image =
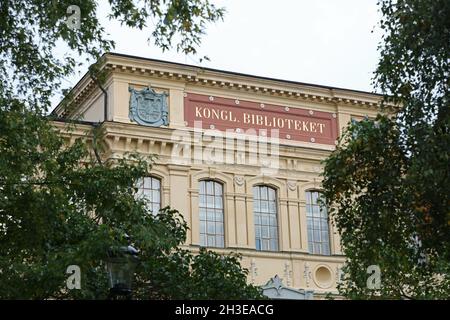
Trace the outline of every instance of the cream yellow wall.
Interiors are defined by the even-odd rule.
[[[152,173],[162,181],[162,206],[171,205],[182,213],[189,227],[186,245],[196,251],[199,245],[199,218],[198,213],[199,181],[206,178],[222,182],[224,189],[225,249],[215,249],[225,253],[231,251],[243,254],[243,265],[249,269],[249,283],[264,284],[277,273],[283,280],[284,284],[295,288],[312,289],[317,293],[336,292],[336,283],[344,260],[339,243],[339,236],[334,227],[330,226],[331,256],[312,255],[308,253],[305,191],[310,190],[321,190],[322,162],[336,146],[284,140],[279,141],[280,168],[276,174],[269,176],[261,175],[260,167],[244,164],[177,163],[172,156],[173,150],[179,146],[173,139],[174,132],[184,131],[189,133],[192,129],[186,127],[184,119],[184,94],[188,92],[300,108],[329,112],[336,115],[341,133],[352,117],[375,116],[377,112],[375,106],[379,98],[369,94],[302,85],[296,85],[274,81],[222,74],[218,72],[203,73],[190,67],[114,57],[110,57],[107,65],[111,72],[108,82],[109,106],[109,121],[105,124],[109,158],[121,157],[127,151],[137,151],[143,155],[158,154]],[[256,251],[253,215],[253,202],[252,187],[258,184],[265,184],[276,188],[278,200],[279,252]],[[137,88],[149,86],[159,92],[169,93],[169,126],[157,128],[140,126],[129,121],[129,86]],[[84,112],[86,120],[96,121],[103,112],[101,96],[94,87],[90,94],[90,101]],[[239,150],[228,150],[234,160],[238,158]],[[244,154],[249,155],[249,149]]]
[[[96,92],[96,93],[92,100],[92,103],[87,106],[86,110],[82,113],[81,118],[81,120],[85,121],[96,122],[100,122],[104,120],[104,98],[103,94],[100,94],[100,92]]]

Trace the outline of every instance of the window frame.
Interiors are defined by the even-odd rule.
[[[201,247],[225,248],[225,196],[224,192],[225,186],[223,182],[213,179],[203,179],[199,181],[198,203],[199,243]],[[222,203],[218,204],[217,202],[219,197]],[[217,188],[220,187],[220,195]],[[203,200],[202,197],[206,197]]]
[[[279,190],[271,185],[265,184],[257,184],[252,187],[253,197],[253,211],[255,239],[255,249],[258,251],[269,251],[276,252],[280,251],[280,236],[279,213],[279,202],[278,198]],[[270,195],[273,191],[273,196]],[[271,210],[272,206],[274,210]]]
[[[137,189],[136,196],[146,199],[147,207],[155,216],[161,210],[163,201],[162,182],[162,178],[154,175],[146,175],[146,176],[139,178],[136,184]],[[153,199],[153,194],[156,190],[159,194],[159,203]],[[154,181],[157,181],[159,185],[159,189],[152,188]],[[144,190],[150,190],[151,194],[151,198],[147,197]],[[145,179],[150,179],[150,188],[146,187]],[[155,212],[155,206],[160,208]],[[142,181],[142,186],[139,185],[140,181]]]
[[[328,256],[332,255],[331,227],[328,211],[328,208],[319,205],[318,200],[323,194],[321,190],[313,189],[305,190],[305,201],[306,223],[308,246],[308,252],[311,254]],[[323,234],[326,233],[326,239],[323,239]],[[323,212],[325,212],[326,218],[323,217]]]

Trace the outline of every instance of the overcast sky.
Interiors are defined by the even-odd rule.
[[[209,25],[197,57],[181,55],[174,50],[164,53],[146,40],[151,30],[143,31],[129,29],[107,19],[108,7],[107,2],[103,0],[98,13],[106,30],[116,42],[115,52],[197,65],[200,57],[206,54],[212,61],[202,62],[201,66],[262,76],[367,91],[373,91],[371,80],[378,59],[377,46],[382,34],[377,26],[380,15],[377,9],[376,0],[212,0],[213,3],[226,8],[224,21]],[[76,76],[64,83],[74,85],[81,76]],[[85,67],[81,74],[87,71]]]

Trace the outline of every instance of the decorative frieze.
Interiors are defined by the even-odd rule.
[[[250,268],[250,274],[251,278],[250,280],[252,284],[254,284],[257,276],[258,275],[257,271],[258,269],[256,265],[255,259],[251,259]]]
[[[310,286],[310,282],[312,278],[312,275],[308,261],[304,263],[304,268],[303,277],[305,280],[306,287],[308,287]]]
[[[291,286],[292,277],[292,273],[291,266],[289,262],[285,262],[284,265],[284,278],[288,287]]]
[[[340,265],[336,265],[336,273],[335,275],[336,283],[340,283],[342,281],[343,275],[342,266]]]

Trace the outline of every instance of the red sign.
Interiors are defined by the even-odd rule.
[[[274,130],[278,129],[279,139],[286,139],[319,143],[326,144],[334,144],[338,134],[337,120],[332,113],[283,106],[217,97],[188,93],[184,99],[184,117],[189,127],[194,127],[194,121],[198,122],[197,125],[201,124],[202,129],[215,129],[223,131],[232,131],[240,133],[258,134],[262,135],[273,136]]]

